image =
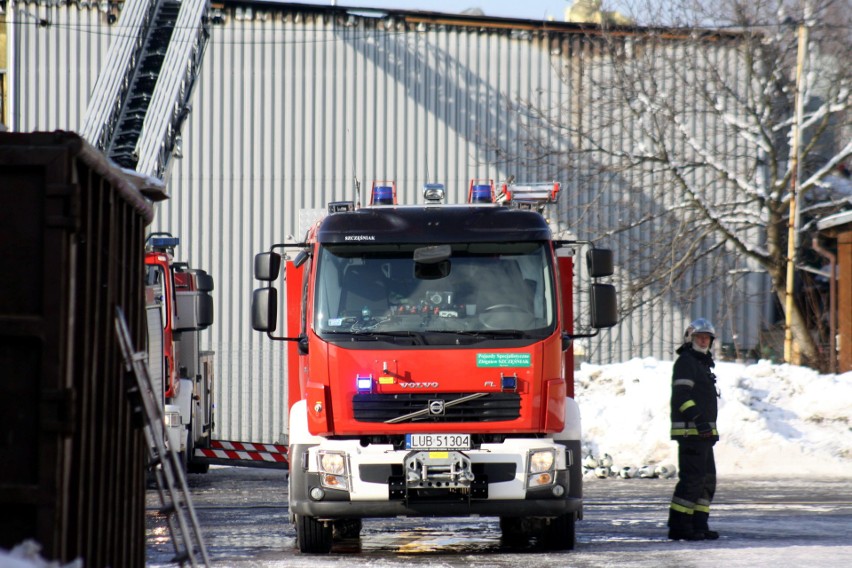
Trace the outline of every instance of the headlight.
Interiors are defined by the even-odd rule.
[[[349,490],[348,472],[346,462],[346,454],[343,452],[333,452],[319,451],[318,456],[321,485],[324,487],[343,490]]]
[[[549,449],[547,450],[535,450],[530,453],[529,472],[533,474],[549,471],[553,468],[555,461],[555,452]]]
[[[319,467],[322,472],[334,475],[345,475],[345,471],[346,473],[344,454],[340,453],[322,452],[319,455]]]
[[[182,425],[181,416],[179,412],[166,412],[164,417],[165,427],[178,427]]]

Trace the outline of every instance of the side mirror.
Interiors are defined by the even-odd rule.
[[[563,352],[571,348],[573,343],[573,337],[566,332],[562,332],[561,339],[561,348]]]
[[[588,249],[586,258],[587,265],[591,278],[596,278],[610,276],[614,273],[613,251],[609,249]]]
[[[298,253],[295,258],[293,262],[294,266],[297,268],[306,262],[309,257],[309,253],[303,250]]]
[[[602,284],[596,283],[591,286],[590,295],[591,317],[591,327],[597,329],[613,327],[617,322],[617,304],[615,286],[608,284]]]
[[[281,264],[281,255],[273,252],[265,252],[256,255],[254,261],[254,274],[256,279],[263,281],[275,281],[278,277]]]
[[[208,294],[200,294],[197,299],[197,314],[198,326],[201,328],[206,328],[213,324],[214,320],[214,307],[213,298]]]
[[[196,270],[195,277],[197,290],[201,292],[212,292],[214,289],[214,281],[212,276],[205,271],[198,269],[200,270]]]
[[[251,308],[252,328],[257,331],[261,331],[269,333],[275,331],[277,324],[277,289],[269,287],[257,289],[253,292],[252,299]]]

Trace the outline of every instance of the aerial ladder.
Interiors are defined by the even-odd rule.
[[[145,184],[144,194],[154,201],[166,198],[165,190],[171,157],[176,153],[182,126],[190,110],[190,97],[199,73],[209,34],[209,0],[125,0],[118,22],[118,29],[94,87],[81,132],[90,143],[114,162],[135,175],[160,181]],[[122,316],[117,328],[127,363],[131,366],[139,384],[135,391],[146,407],[146,433],[150,457],[149,467],[158,485],[161,501],[176,553],[175,561],[183,565],[210,565],[203,538],[198,526],[180,459],[174,443],[166,444],[163,436],[165,424],[164,410],[152,393],[157,391],[148,374],[147,353],[133,353],[131,340]]]
[[[118,31],[109,50],[106,62],[97,80],[83,124],[82,134],[92,144],[120,166],[163,181],[167,179],[170,159],[177,149],[182,125],[190,111],[190,97],[199,72],[209,34],[209,0],[126,0],[118,22]]]
[[[126,0],[117,23],[118,28],[93,91],[81,131],[87,141],[132,175],[145,177],[145,183],[139,184],[141,192],[153,201],[166,199],[165,185],[168,179],[170,158],[179,155],[179,137],[183,123],[190,111],[190,97],[199,74],[210,31],[210,0]],[[286,445],[216,440],[208,438],[210,443],[194,445],[190,460],[203,470],[205,463],[286,469],[288,465]],[[212,424],[212,411],[197,424]],[[171,424],[187,425],[193,422],[172,419]],[[152,375],[157,376],[156,364],[151,364]],[[203,438],[193,430],[193,438]],[[149,250],[145,263],[153,256]],[[162,323],[155,325],[162,333]],[[174,416],[169,409],[166,416]]]

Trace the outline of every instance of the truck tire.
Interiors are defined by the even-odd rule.
[[[191,474],[205,474],[209,472],[209,463],[199,463],[195,462],[195,445],[193,439],[194,426],[191,423],[187,432],[186,454],[184,464],[185,462],[185,472]]]
[[[185,435],[186,439],[186,450],[178,452],[178,457],[181,468],[182,467],[185,476],[189,471],[189,456],[191,452],[191,430],[187,430]]]
[[[575,526],[576,522],[576,517],[574,513],[568,513],[557,517],[553,518],[547,526],[543,528],[542,537],[543,544],[547,549],[554,550],[572,550],[575,548],[576,538]]]
[[[528,543],[528,535],[524,532],[521,518],[513,517],[500,517],[501,540],[504,546],[515,548],[523,546]]]
[[[207,463],[198,463],[190,459],[188,463],[187,468],[188,473],[193,474],[208,474],[210,465]]]
[[[333,533],[332,524],[319,521],[312,517],[301,515],[296,515],[296,524],[297,540],[300,551],[304,553],[318,553],[325,554],[330,552],[332,544],[332,539]]]
[[[186,456],[184,456],[184,471],[187,473],[207,473],[210,469],[210,464],[206,463],[195,463],[195,425],[196,416],[193,412],[192,421],[186,429]]]

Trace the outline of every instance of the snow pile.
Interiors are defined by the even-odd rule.
[[[714,369],[720,394],[718,426],[722,438],[714,448],[719,474],[751,475],[852,476],[852,374],[822,375],[808,368],[762,362],[752,365],[718,362]],[[649,464],[677,464],[677,444],[669,439],[670,422],[669,409],[672,362],[646,358],[603,366],[584,363],[575,374],[575,394],[581,410],[585,456],[612,455],[614,472],[624,467],[639,467]]]
[[[5,568],[83,568],[82,560],[78,559],[68,564],[62,565],[57,562],[44,560],[40,554],[41,546],[33,540],[27,540],[14,547],[11,551],[6,551],[0,548],[0,567]]]

